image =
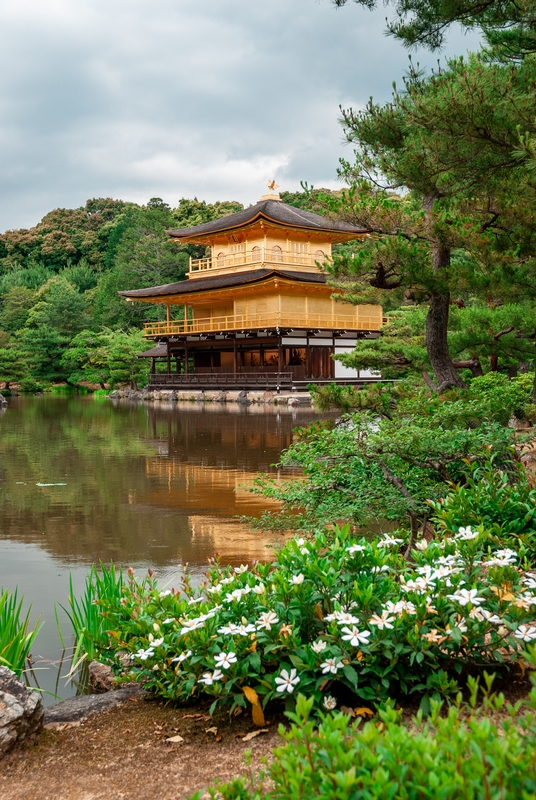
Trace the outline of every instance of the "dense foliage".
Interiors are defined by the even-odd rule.
[[[108,199],[93,199],[80,209],[58,209],[48,214],[34,228],[4,232],[0,237],[0,381],[30,390],[61,382],[76,384],[82,381],[103,386],[145,380],[148,365],[135,357],[147,348],[139,330],[144,322],[159,318],[163,309],[150,304],[127,304],[116,292],[180,280],[186,276],[189,257],[205,256],[204,248],[178,244],[169,240],[165,230],[205,222],[241,209],[241,204],[234,202],[206,203],[202,201],[182,199],[175,210],[158,198],[153,198],[144,206]]]
[[[379,711],[378,719],[361,724],[352,722],[347,714],[326,715],[319,726],[311,715],[312,702],[299,697],[296,712],[288,715],[292,723],[290,729],[279,728],[284,744],[275,748],[270,764],[258,774],[249,768],[248,774],[210,790],[210,797],[220,800],[302,800],[315,797],[319,800],[370,800],[385,798],[457,800],[462,797],[468,800],[530,800],[536,791],[536,763],[533,758],[536,742],[536,690],[532,691],[529,704],[532,710],[517,718],[520,705],[505,707],[504,696],[491,694],[486,688],[483,710],[477,706],[478,685],[473,681],[470,703],[464,704],[461,699],[443,716],[440,704],[433,702],[430,716],[426,721],[421,713],[407,726],[401,724],[401,714],[391,706]],[[191,800],[199,800],[206,795],[199,792]],[[504,721],[493,720],[506,712]]]
[[[112,661],[128,679],[136,678],[161,696],[183,701],[206,696],[213,698],[212,710],[219,705],[257,707],[257,719],[268,702],[280,699],[292,705],[296,690],[314,699],[317,709],[365,701],[374,705],[396,695],[418,692],[440,697],[457,690],[460,674],[464,680],[468,670],[504,669],[518,661],[526,645],[536,640],[536,628],[534,624],[536,576],[527,570],[526,547],[505,548],[502,541],[483,530],[466,527],[436,542],[421,542],[408,563],[398,552],[402,540],[394,533],[373,540],[354,536],[348,527],[309,539],[292,539],[277,551],[275,563],[209,568],[201,585],[195,590],[186,575],[182,593],[131,579],[116,592],[99,593],[96,585],[93,592],[109,629],[109,643],[104,646],[100,637],[100,657]],[[132,666],[124,671],[127,653]]]
[[[454,484],[465,486],[472,469],[486,467],[492,454],[495,469],[503,469],[509,486],[518,479],[516,446],[523,438],[507,426],[511,416],[532,417],[535,409],[530,402],[532,377],[524,376],[511,380],[495,372],[473,380],[469,390],[453,390],[442,396],[401,384],[391,387],[379,385],[362,390],[339,386],[317,387],[314,391],[315,404],[321,408],[339,407],[351,412],[336,423],[325,421],[298,431],[292,446],[282,455],[281,466],[302,469],[303,477],[281,482],[260,476],[256,481],[256,491],[284,502],[282,511],[263,515],[260,524],[268,528],[289,527],[306,531],[342,520],[351,520],[354,524],[384,526],[389,523],[415,530],[426,525],[431,513],[430,505],[444,497]],[[482,522],[476,509],[470,520]],[[530,526],[530,536],[536,535],[536,529]]]

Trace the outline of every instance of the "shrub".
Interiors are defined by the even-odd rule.
[[[443,530],[456,531],[460,525],[482,525],[496,536],[515,547],[522,542],[531,553],[532,557],[536,557],[536,489],[530,484],[525,468],[520,464],[513,462],[508,465],[508,469],[500,469],[489,459],[484,465],[473,465],[471,474],[466,478],[464,483],[453,486],[445,498],[435,502],[428,502],[435,514],[435,520]]]
[[[97,598],[116,649],[131,653],[132,666],[127,677],[139,679],[161,696],[184,701],[199,697],[213,697],[213,706],[258,706],[283,697],[291,706],[298,691],[313,699],[317,710],[327,703],[362,701],[377,704],[398,693],[424,692],[437,697],[457,691],[457,676],[517,662],[527,642],[536,641],[536,575],[523,572],[524,553],[501,548],[483,529],[462,528],[456,536],[415,551],[411,565],[397,552],[401,540],[389,535],[376,541],[353,537],[348,527],[315,536],[314,540],[292,539],[279,550],[274,564],[209,569],[203,584],[194,591],[187,577],[183,595],[171,590],[161,591],[133,581],[123,588],[122,597]],[[120,664],[111,647],[104,654]]]
[[[7,590],[0,593],[0,665],[7,666],[20,677],[24,669],[33,642],[39,630],[39,623],[31,630],[29,629],[30,623],[30,608],[23,616],[22,611],[23,597],[19,602],[16,589],[12,594]]]
[[[409,726],[400,725],[400,714],[389,707],[379,712],[379,720],[367,722],[361,729],[359,723],[351,723],[347,715],[339,713],[324,717],[319,727],[309,718],[313,701],[299,697],[296,713],[288,715],[293,723],[288,731],[279,727],[284,743],[273,751],[274,758],[266,771],[239,778],[210,790],[210,797],[223,800],[302,800],[309,797],[318,800],[371,800],[377,798],[457,800],[461,798],[468,800],[528,800],[536,794],[536,718],[530,711],[515,725],[513,719],[518,708],[511,708],[507,720],[496,724],[484,712],[476,710],[476,686],[474,682],[471,706],[463,706],[460,700],[442,717],[440,703],[433,703],[431,716],[425,722],[420,712]],[[504,704],[504,697],[488,698],[484,711],[500,711]],[[530,705],[536,709],[536,693],[533,689]],[[191,800],[200,800],[204,793],[198,792]]]

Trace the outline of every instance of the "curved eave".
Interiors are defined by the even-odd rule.
[[[239,273],[211,278],[181,281],[176,283],[136,290],[117,292],[130,301],[134,301],[150,303],[164,303],[172,297],[176,304],[183,297],[186,303],[190,298],[213,291],[217,292],[244,287],[276,280],[297,285],[302,284],[311,284],[326,285],[326,276],[320,273],[299,273],[279,271],[271,269],[262,269],[249,273]]]
[[[237,223],[231,219],[236,215],[230,215],[226,224],[212,230],[202,230],[195,233],[195,228],[166,230],[166,233],[173,238],[185,243],[200,244],[208,244],[212,240],[223,234],[254,227],[259,221],[264,221],[272,226],[283,229],[288,228],[308,234],[314,233],[328,237],[334,242],[350,241],[367,235],[369,231],[365,229],[346,230],[336,227],[307,224],[303,222],[283,221],[270,216],[264,210],[259,210],[253,216]],[[222,222],[228,219],[224,217]]]

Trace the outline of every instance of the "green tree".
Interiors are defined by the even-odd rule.
[[[536,17],[532,0],[523,0],[516,2],[509,0],[391,0],[390,5],[394,7],[395,17],[387,23],[387,32],[401,40],[408,46],[423,45],[433,49],[440,48],[444,43],[447,30],[454,22],[468,29],[477,28],[482,30],[493,49],[506,57],[519,59],[534,52],[536,48]],[[353,0],[369,10],[378,6],[378,0]],[[350,0],[331,0],[338,8],[347,4]]]
[[[36,291],[23,286],[14,286],[3,295],[0,310],[0,329],[10,332],[16,331],[24,327],[28,318],[29,312],[35,303],[36,299]]]
[[[100,384],[101,388],[112,387],[118,384],[137,383],[145,383],[147,376],[147,366],[144,360],[138,358],[137,354],[145,350],[147,344],[141,332],[137,330],[120,331],[105,329],[98,332],[87,330],[81,331],[72,341],[62,357],[62,363],[68,373],[70,383],[78,383],[84,381]]]

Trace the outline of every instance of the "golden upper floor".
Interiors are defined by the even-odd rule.
[[[215,275],[247,271],[260,268],[288,269],[294,272],[319,272],[322,265],[331,260],[332,244],[364,237],[367,231],[343,221],[331,219],[282,203],[278,195],[266,195],[255,205],[223,218],[189,228],[168,231],[171,237],[181,242],[210,247],[210,256],[199,259],[190,259],[189,277],[194,279],[208,274]]]

